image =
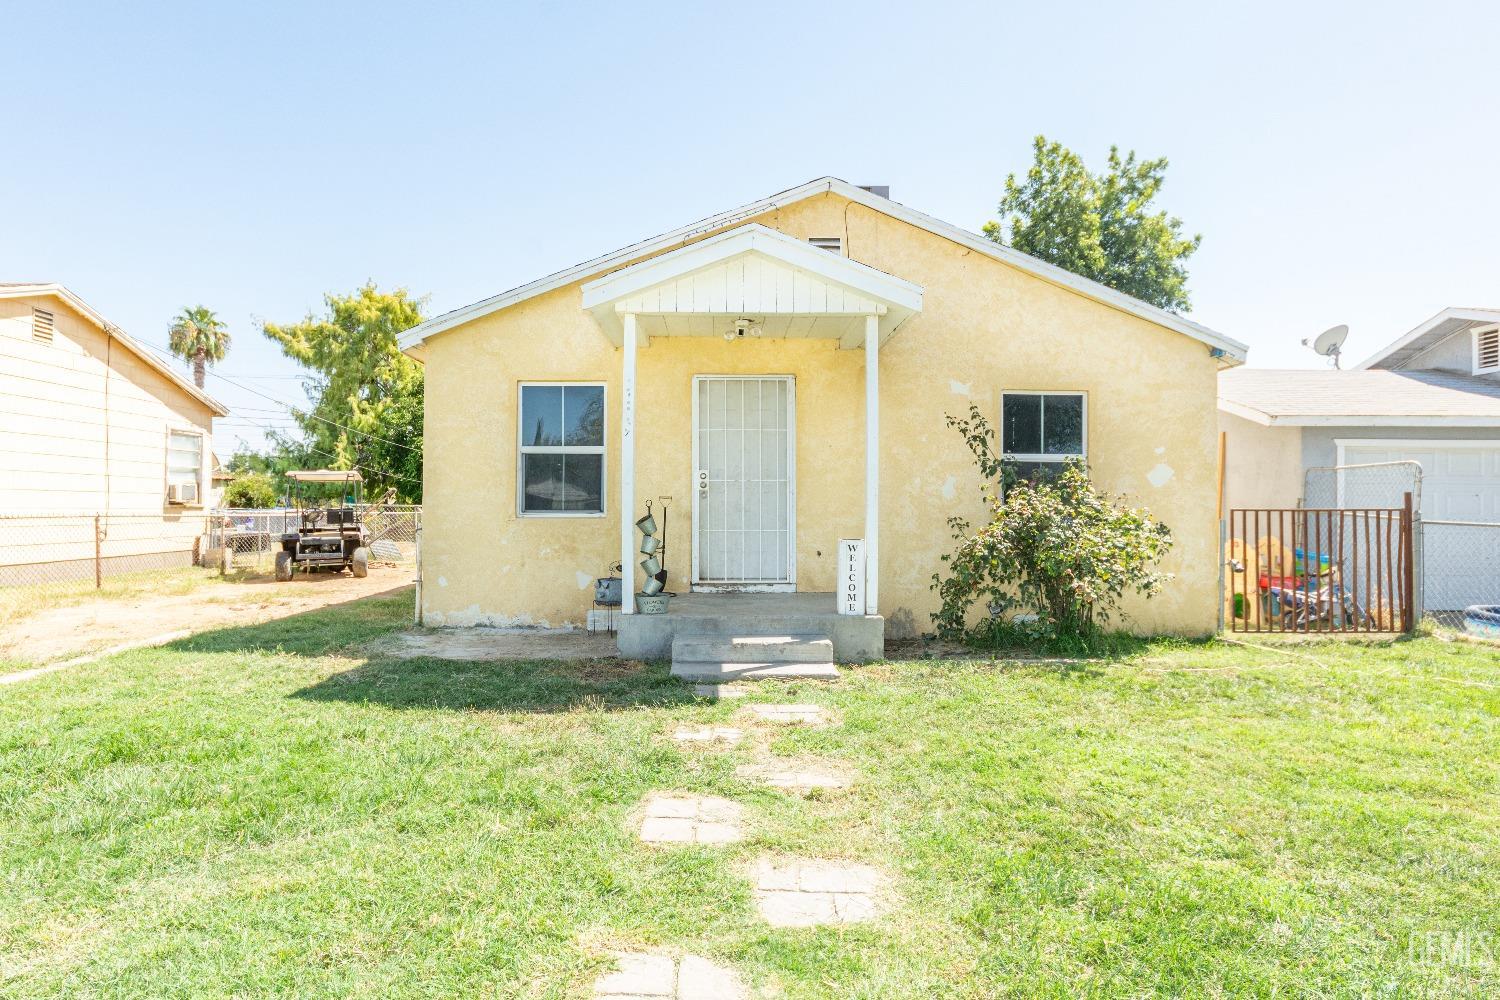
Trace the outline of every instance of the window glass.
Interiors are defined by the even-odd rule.
[[[606,412],[604,387],[588,385],[522,385],[520,398],[519,501],[521,514],[602,514],[604,510],[604,452]]]
[[[1048,455],[1079,455],[1083,453],[1083,397],[1078,395],[1048,395],[1043,398],[1043,425],[1044,437],[1041,452]]]
[[[1007,454],[1033,454],[1041,452],[1042,397],[1038,395],[1004,395],[1003,400],[1003,451]]]
[[[526,386],[522,388],[521,413],[523,446],[561,446],[563,442],[563,386],[544,386]]]
[[[568,386],[563,389],[562,415],[564,430],[564,444],[571,446],[602,446],[604,442],[604,390],[602,386]]]
[[[200,479],[202,466],[202,436],[193,433],[171,432],[168,438],[167,461],[167,475],[169,485],[190,484],[197,484]]]

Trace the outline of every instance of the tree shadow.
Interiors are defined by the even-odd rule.
[[[336,674],[295,692],[292,697],[319,702],[338,701],[400,709],[413,709],[513,713],[552,713],[584,708],[613,711],[692,703],[696,699],[687,685],[670,676],[668,666],[618,658],[560,661],[461,661],[420,658],[416,659],[373,659],[356,668]]]
[[[411,589],[405,585],[379,594],[357,598],[257,624],[210,630],[165,645],[168,650],[203,654],[258,653],[314,658],[342,653],[360,659],[358,666],[327,677],[289,695],[311,701],[339,701],[404,709],[506,712],[561,712],[583,707],[615,710],[691,703],[696,699],[688,686],[670,676],[668,666],[612,657],[581,660],[459,660],[401,656],[383,652],[376,641],[410,627]]]

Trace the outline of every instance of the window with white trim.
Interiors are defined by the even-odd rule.
[[[1072,458],[1087,459],[1087,411],[1085,394],[1074,392],[1002,392],[1001,453],[1006,460],[1014,463],[1023,477],[1059,469],[1064,462]]]
[[[193,487],[193,501],[197,502],[197,489],[201,481],[203,465],[203,436],[197,432],[169,431],[167,445],[167,487]]]
[[[1500,372],[1500,324],[1474,329],[1474,374]]]
[[[519,402],[518,511],[523,516],[598,516],[604,513],[605,479],[605,386],[597,383],[521,383]]]

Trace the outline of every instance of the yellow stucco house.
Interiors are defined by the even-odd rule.
[[[1174,531],[1173,584],[1157,599],[1128,606],[1132,628],[1196,635],[1212,632],[1217,622],[1216,375],[1244,358],[1246,347],[1207,328],[905,207],[874,190],[826,177],[565,270],[427,321],[403,335],[402,348],[426,365],[425,493],[421,612],[427,624],[568,626],[584,622],[598,577],[621,561],[630,580],[620,621],[620,649],[632,655],[664,655],[685,629],[737,623],[741,632],[830,634],[841,660],[878,656],[884,638],[924,631],[937,601],[928,584],[950,542],[948,516],[979,513],[972,457],[944,419],[976,404],[1002,432],[1004,450],[1023,461],[1049,463],[1083,455],[1100,484],[1150,507]],[[669,496],[666,568],[674,599],[667,615],[636,615],[629,592],[642,585],[637,518]],[[863,609],[837,616],[840,539],[864,540]]]

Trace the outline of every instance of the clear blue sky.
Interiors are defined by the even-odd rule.
[[[895,199],[971,230],[990,219],[1006,173],[1027,167],[1032,135],[1044,131],[1100,166],[1110,143],[1172,159],[1162,203],[1206,239],[1191,267],[1192,317],[1251,345],[1254,366],[1316,366],[1297,340],[1341,321],[1353,327],[1348,353],[1359,358],[1446,305],[1500,305],[1500,90],[1493,70],[1500,6],[1485,3],[1025,4],[758,3],[720,13],[712,3],[402,5],[294,3],[148,5],[1,3],[0,80],[12,141],[0,162],[0,280],[59,280],[135,336],[163,346],[168,319],[181,305],[205,303],[228,320],[236,342],[222,371],[281,399],[300,399],[294,368],[258,333],[257,319],[294,320],[368,278],[429,297],[429,312],[445,311],[636,240],[824,174],[891,186]],[[278,424],[272,403],[210,378],[210,389],[245,417]],[[252,423],[224,422],[216,442],[221,454],[261,433]]]

